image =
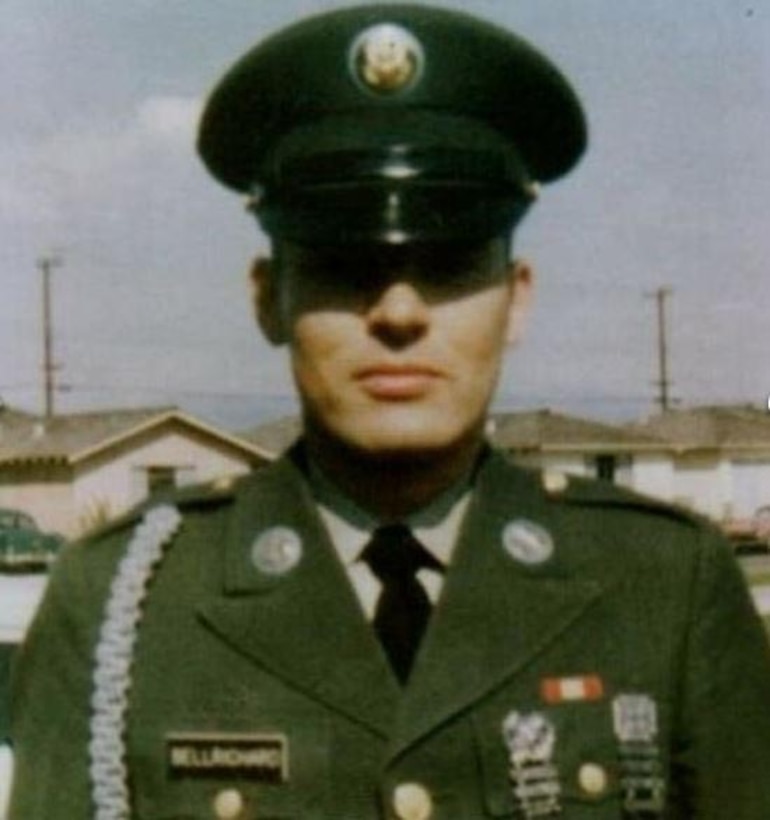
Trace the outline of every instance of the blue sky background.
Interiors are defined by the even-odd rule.
[[[235,429],[291,412],[294,406],[284,354],[268,347],[253,330],[245,273],[251,257],[268,246],[237,198],[208,178],[194,152],[195,124],[206,92],[230,64],[258,38],[306,14],[351,3],[302,0],[3,0],[0,10],[0,394],[8,404],[35,411],[42,408],[39,257],[56,253],[64,263],[54,271],[54,328],[61,411],[171,403]],[[660,286],[670,286],[669,331],[673,393],[686,404],[738,401],[764,405],[770,392],[770,213],[770,3],[727,0],[466,0],[432,4],[461,8],[508,26],[542,47],[576,83],[588,112],[592,140],[586,158],[567,180],[549,187],[516,236],[517,252],[534,261],[539,277],[536,309],[524,344],[506,362],[496,406],[502,409],[543,407],[606,419],[636,419],[653,411],[657,362],[655,304],[647,295]]]

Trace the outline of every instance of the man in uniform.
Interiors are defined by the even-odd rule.
[[[465,820],[500,818],[767,820],[770,816],[770,650],[742,578],[723,539],[697,518],[608,485],[519,469],[484,442],[485,419],[504,348],[519,335],[532,288],[531,270],[511,256],[511,232],[544,184],[569,171],[584,150],[586,133],[581,106],[569,84],[548,60],[516,36],[468,16],[428,7],[373,5],[314,17],[272,37],[241,59],[214,91],[203,118],[198,147],[212,175],[246,195],[273,244],[272,258],[255,263],[253,274],[258,322],[269,341],[288,346],[304,420],[304,436],[282,459],[231,487],[192,491],[127,517],[62,555],[21,659],[15,697],[16,779],[12,820],[207,818]]]

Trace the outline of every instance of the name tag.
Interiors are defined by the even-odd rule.
[[[288,781],[288,739],[281,734],[179,733],[166,736],[166,753],[169,776],[173,778],[214,778],[247,779],[259,783],[278,784]]]

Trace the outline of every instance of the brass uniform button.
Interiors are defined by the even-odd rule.
[[[393,805],[396,816],[401,820],[429,820],[433,812],[433,801],[430,793],[425,786],[419,783],[401,783],[394,789],[393,798]]]
[[[581,765],[577,777],[580,789],[588,796],[596,798],[604,794],[607,790],[609,784],[609,780],[607,772],[605,768],[597,763],[588,762]]]
[[[245,805],[244,799],[240,791],[236,789],[223,789],[216,794],[213,801],[213,806],[215,817],[219,820],[237,820],[242,817]]]
[[[235,485],[236,477],[232,475],[222,475],[212,480],[210,484],[211,490],[217,492],[226,492],[232,490]]]
[[[559,494],[567,489],[569,482],[568,476],[562,472],[554,470],[546,470],[542,476],[543,487],[548,494]]]

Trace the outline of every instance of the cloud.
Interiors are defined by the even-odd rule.
[[[61,171],[98,179],[106,173],[115,172],[119,173],[135,160],[164,146],[187,153],[194,140],[195,130],[200,103],[197,99],[174,97],[153,96],[139,102],[126,122],[114,119],[86,124],[78,128],[59,134],[40,146],[41,159],[48,165]]]
[[[14,166],[24,166],[28,171],[36,168],[65,175],[72,174],[98,178],[106,171],[119,170],[128,162],[147,151],[151,151],[164,144],[187,152],[195,137],[195,130],[201,103],[198,99],[166,96],[152,96],[139,102],[128,118],[115,118],[79,122],[46,134],[37,140],[17,141],[4,145],[0,144],[0,161],[10,169]]]
[[[151,138],[157,138],[171,144],[187,147],[194,141],[197,124],[201,109],[201,100],[175,96],[154,96],[145,100],[138,106],[136,120],[139,130]]]
[[[139,101],[126,118],[114,117],[74,123],[34,139],[0,142],[0,226],[39,225],[65,219],[87,203],[94,204],[115,196],[115,192],[126,191],[136,179],[147,173],[170,172],[169,165],[175,156],[187,161],[191,153],[201,102],[195,98],[176,96],[152,96]]]

